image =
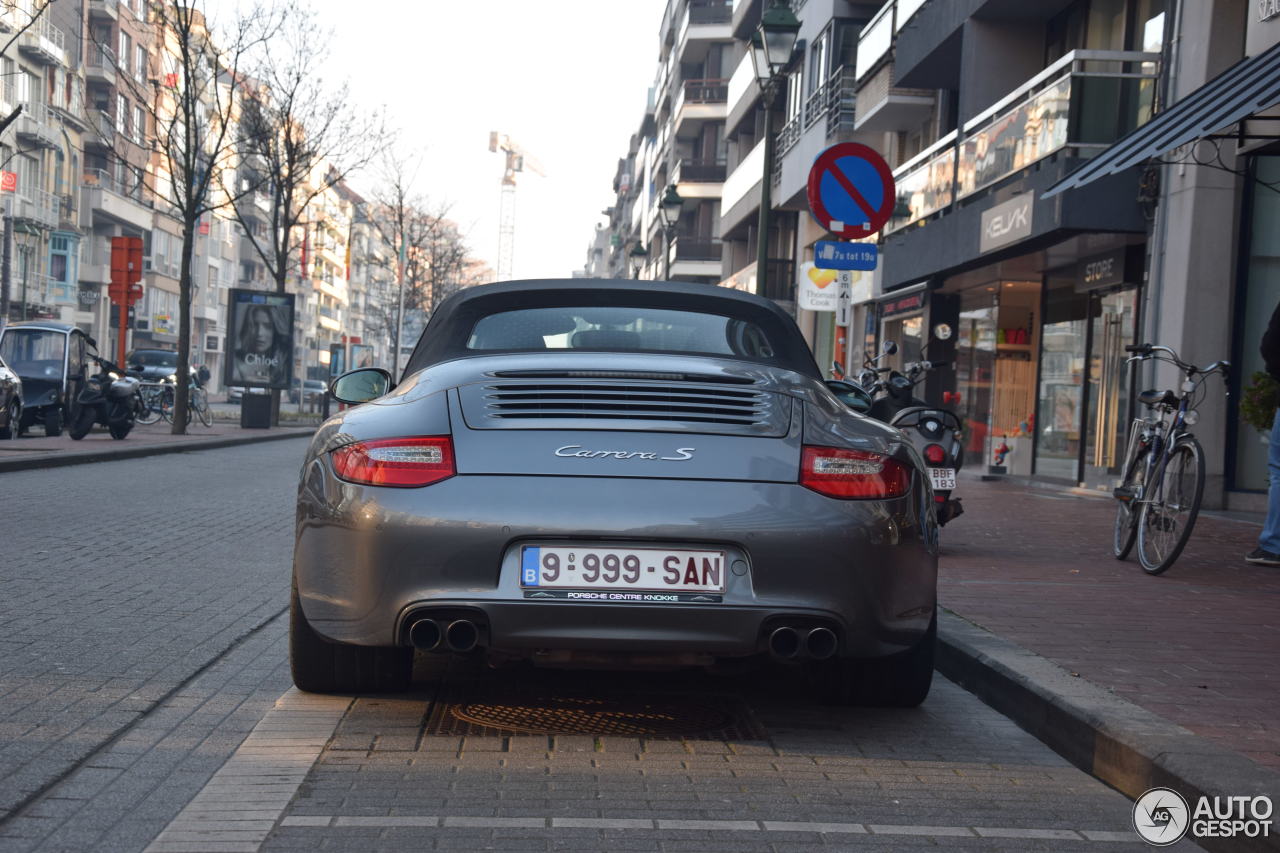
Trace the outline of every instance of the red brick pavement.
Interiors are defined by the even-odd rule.
[[[1111,555],[1113,502],[1003,482],[964,480],[960,487],[967,513],[943,530],[940,581],[940,603],[963,617],[1029,649],[1147,709],[1266,766],[1280,768],[1280,569],[1249,566],[1241,557],[1256,545],[1258,525],[1202,516],[1182,557],[1161,577],[1144,574],[1135,554],[1122,563]]]

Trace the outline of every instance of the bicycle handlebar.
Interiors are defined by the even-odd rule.
[[[1153,357],[1160,358],[1157,353],[1167,354],[1168,361],[1189,374],[1197,374],[1206,375],[1218,372],[1225,374],[1230,367],[1230,362],[1223,360],[1216,362],[1206,367],[1200,367],[1183,361],[1174,350],[1168,347],[1146,343],[1134,345],[1126,345],[1123,350],[1133,354],[1125,363]]]

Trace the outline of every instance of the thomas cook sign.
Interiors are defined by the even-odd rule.
[[[1030,237],[1032,232],[1032,224],[1034,193],[1025,193],[995,206],[984,212],[981,217],[981,228],[979,238],[979,252],[985,253],[1011,244]]]

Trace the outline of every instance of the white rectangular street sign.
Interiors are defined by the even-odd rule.
[[[836,325],[843,327],[848,326],[850,322],[852,282],[852,270],[840,270],[837,276]]]

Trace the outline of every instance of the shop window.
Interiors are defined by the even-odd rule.
[[[1261,184],[1280,185],[1280,156],[1253,157],[1250,167],[1252,176],[1244,230],[1248,241],[1245,247],[1244,276],[1239,297],[1242,304],[1236,331],[1237,351],[1233,360],[1239,364],[1238,375],[1248,388],[1254,373],[1264,371],[1259,345],[1270,319],[1280,300],[1280,194]],[[1264,491],[1268,488],[1268,476],[1266,436],[1240,420],[1236,426],[1233,488]]]
[[[1088,296],[1074,291],[1074,277],[1050,277],[1045,302],[1045,314],[1041,337],[1042,343],[1036,437],[1035,474],[1078,483],[1082,433],[1088,313]]]

